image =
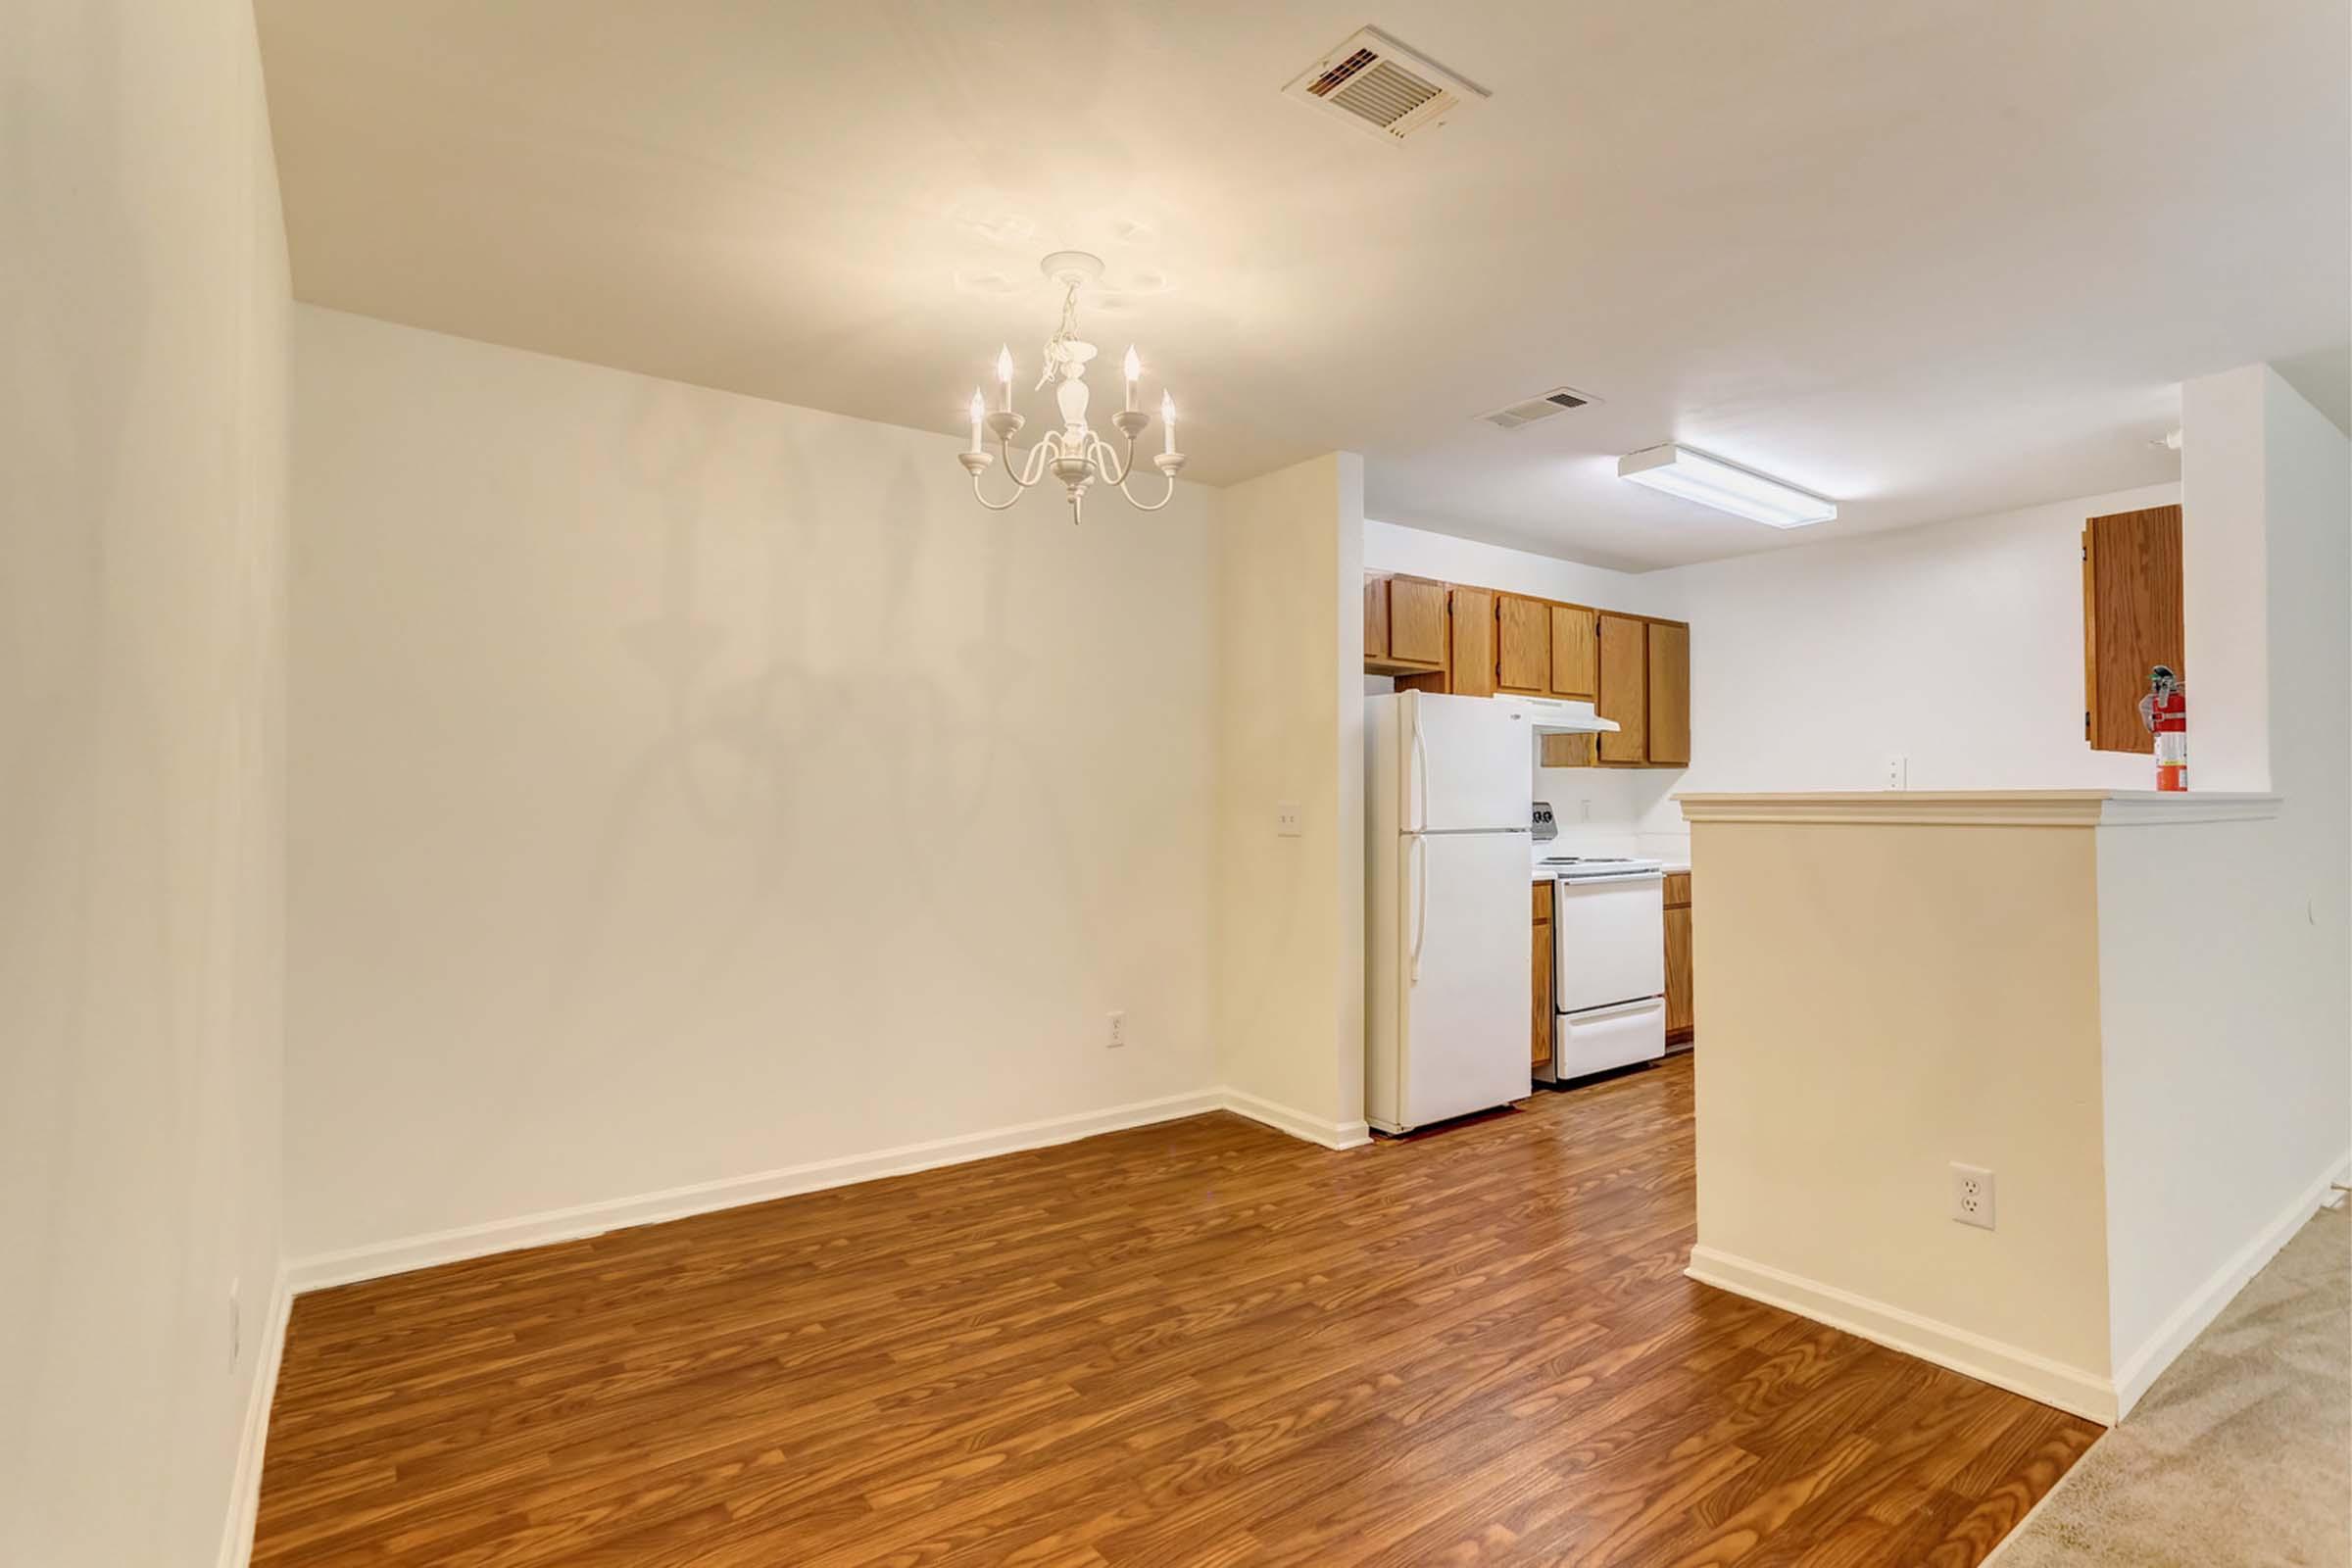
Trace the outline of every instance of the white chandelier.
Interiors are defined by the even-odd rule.
[[[1175,407],[1164,390],[1159,407],[1164,450],[1151,460],[1166,479],[1166,490],[1156,502],[1142,502],[1129,488],[1137,439],[1150,424],[1150,416],[1138,408],[1141,363],[1132,345],[1125,356],[1125,407],[1111,420],[1124,439],[1124,451],[1117,451],[1087,423],[1090,390],[1084,380],[1085,368],[1098,352],[1095,345],[1077,335],[1076,309],[1079,288],[1102,274],[1102,260],[1083,252],[1061,251],[1044,257],[1040,270],[1065,287],[1060,324],[1044,347],[1045,364],[1038,387],[1055,383],[1054,396],[1063,423],[1059,429],[1049,430],[1016,467],[1010,445],[1026,420],[1010,407],[1014,366],[1008,347],[1001,349],[996,368],[1000,389],[999,408],[990,412],[977,389],[970,404],[971,446],[957,457],[971,475],[976,499],[993,511],[1007,510],[1050,472],[1065,485],[1074,524],[1079,521],[1085,491],[1100,478],[1114,486],[1139,510],[1151,512],[1164,508],[1172,498],[1175,479],[1187,459],[1175,446]],[[982,489],[983,476],[999,460],[983,444],[983,427],[995,440],[1017,490],[1003,501],[990,501]]]

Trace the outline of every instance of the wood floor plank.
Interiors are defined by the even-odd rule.
[[[254,1562],[269,1568],[710,1568],[1019,1564],[1044,1568],[1378,1563],[1816,1564],[1914,1561],[1972,1568],[2082,1451],[2096,1427],[1817,1325],[1694,1284],[1681,1273],[1694,1236],[1690,1062],[1686,1058],[1566,1093],[1541,1093],[1516,1112],[1364,1151],[1333,1153],[1223,1113],[308,1295],[296,1301],[271,1423]]]

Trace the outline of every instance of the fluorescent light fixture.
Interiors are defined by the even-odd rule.
[[[1618,463],[1618,476],[1659,491],[1777,528],[1792,528],[1834,519],[1838,514],[1836,503],[1730,463],[1671,442],[1626,456]]]

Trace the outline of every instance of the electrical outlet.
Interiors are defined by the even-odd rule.
[[[241,1282],[233,1279],[228,1290],[227,1314],[230,1365],[232,1369],[239,1364],[241,1356]]]
[[[1951,1166],[1950,1217],[1956,1222],[1990,1230],[1995,1228],[1995,1174],[1989,1169],[1954,1162]]]
[[[1884,788],[1893,791],[1907,790],[1907,756],[1897,754],[1886,758]]]
[[[1298,837],[1302,835],[1302,809],[1299,804],[1295,802],[1280,802],[1277,807],[1277,832],[1279,836]]]
[[[1589,799],[1579,800],[1579,821],[1584,822],[1590,822],[1592,818],[1592,802]]]
[[[1106,1044],[1108,1048],[1121,1048],[1127,1044],[1125,1013],[1119,1009],[1107,1013],[1107,1035]]]

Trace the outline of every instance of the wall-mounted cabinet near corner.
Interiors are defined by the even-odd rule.
[[[2082,558],[2085,689],[2084,739],[2092,750],[2152,754],[2153,738],[2138,714],[2138,702],[2149,690],[2151,668],[2166,664],[2185,682],[2181,508],[2176,505],[2087,518],[2082,535]]]
[[[1364,590],[1364,656],[1366,672],[1381,674],[1426,673],[1445,669],[1447,650],[1448,587],[1444,582],[1398,574],[1368,574]]]

